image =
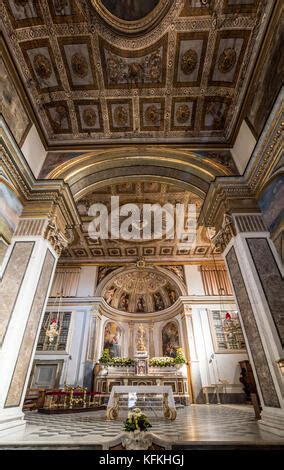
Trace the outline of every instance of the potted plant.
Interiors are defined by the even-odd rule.
[[[182,348],[177,348],[176,351],[175,363],[177,367],[177,368],[181,368],[184,363],[185,365],[186,361]]]
[[[140,408],[134,408],[133,410],[129,411],[128,416],[124,424],[124,429],[125,433],[122,437],[122,445],[128,450],[147,450],[152,444],[152,438],[151,433],[147,432],[150,427],[152,427],[146,415],[143,414]]]
[[[104,349],[103,353],[99,360],[100,365],[101,364],[108,365],[111,361],[111,357],[109,351],[109,349]]]

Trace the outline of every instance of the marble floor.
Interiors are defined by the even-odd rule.
[[[154,416],[151,412],[147,413],[153,426],[151,430],[157,437],[171,444],[178,443],[234,443],[258,445],[265,444],[279,444],[284,445],[284,440],[270,433],[265,433],[259,430],[252,408],[248,406],[234,405],[192,405],[178,410],[177,418],[173,423],[161,417]],[[75,444],[80,445],[103,444],[113,439],[123,431],[123,412],[118,421],[106,421],[104,411],[94,411],[79,414],[57,415],[45,415],[34,412],[25,413],[27,424],[25,434],[17,437],[11,435],[0,439],[0,447],[8,444],[21,445],[44,444],[52,446],[52,444]]]

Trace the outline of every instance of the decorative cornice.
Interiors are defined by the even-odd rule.
[[[31,171],[22,153],[18,147],[4,121],[1,117],[0,120],[0,146],[1,168],[18,195],[23,205],[23,210],[20,223],[17,230],[17,235],[29,232],[32,234],[41,234],[51,242],[58,254],[63,247],[72,241],[71,229],[75,229],[80,226],[80,220],[74,200],[68,185],[62,180],[36,180]]]
[[[236,231],[232,216],[229,214],[225,213],[223,219],[222,225],[221,228],[217,234],[212,237],[212,241],[214,245],[222,251],[224,250],[234,235],[236,235]]]
[[[227,213],[224,213],[222,225],[220,229],[211,239],[216,248],[223,252],[229,243],[232,238],[239,233],[263,232],[267,232],[267,228],[260,213],[239,214],[235,214],[231,215]]]
[[[199,219],[199,223],[210,227],[215,227],[218,232],[221,228],[224,214],[243,213],[255,213],[259,211],[257,200],[262,189],[271,177],[274,168],[280,158],[282,147],[283,149],[282,138],[284,124],[283,119],[283,104],[284,90],[282,89],[275,104],[271,115],[255,148],[244,175],[235,177],[218,177],[211,184],[203,205],[202,211]]]

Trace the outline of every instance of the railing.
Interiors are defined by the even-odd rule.
[[[70,410],[81,409],[97,408],[103,406],[105,399],[106,395],[101,393],[95,392],[88,392],[86,388],[80,387],[66,387],[66,389],[60,390],[53,390],[45,392],[45,398],[44,402],[43,409],[55,410],[56,409]]]

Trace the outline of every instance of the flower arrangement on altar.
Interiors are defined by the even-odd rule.
[[[148,430],[148,428],[152,427],[146,415],[142,414],[142,412],[140,408],[134,408],[133,410],[129,411],[128,416],[125,422],[125,425],[124,430],[128,432],[132,432],[139,431],[143,432]]]
[[[149,364],[152,367],[174,367],[175,365],[175,359],[171,357],[154,357],[150,359]]]
[[[113,357],[110,356],[109,349],[104,349],[104,351],[99,361],[100,364],[104,364],[110,366],[118,366],[127,367],[135,365],[133,360],[129,358]]]
[[[180,364],[185,364],[186,362],[182,348],[177,348],[176,351],[176,356],[174,357],[162,356],[164,357],[154,357],[150,359],[149,364],[152,367],[173,367]]]
[[[180,347],[176,349],[176,357],[173,359],[175,359],[175,363],[178,364],[185,364],[186,362],[185,355],[184,357],[183,349]]]

